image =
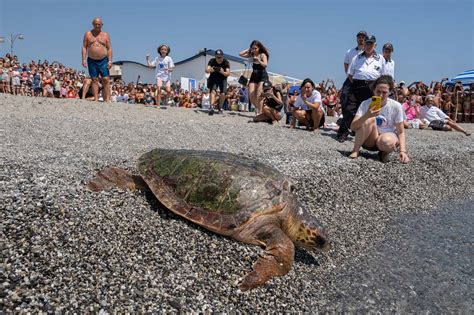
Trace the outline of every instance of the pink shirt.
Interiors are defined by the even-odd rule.
[[[406,116],[408,121],[418,118],[417,117],[420,112],[419,107],[419,105],[417,104],[411,107],[410,106],[408,102],[405,102],[402,106],[405,111]]]

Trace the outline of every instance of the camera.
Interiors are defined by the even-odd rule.
[[[219,72],[221,68],[222,67],[218,67],[214,66],[213,69],[215,72]]]

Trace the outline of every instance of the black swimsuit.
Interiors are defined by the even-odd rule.
[[[265,67],[260,64],[257,64],[253,63],[252,66],[253,71],[252,72],[249,82],[252,83],[256,83],[263,82],[268,80],[268,75],[266,71]]]

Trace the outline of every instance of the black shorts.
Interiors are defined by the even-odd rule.
[[[257,83],[266,81],[269,79],[268,74],[266,70],[253,70],[250,78],[249,83]]]
[[[314,123],[311,113],[312,115],[312,110],[306,110],[306,114],[309,118],[309,123],[311,127],[312,127]],[[323,111],[323,115],[318,126],[319,129],[321,127],[324,126],[325,120],[325,115]]]
[[[220,93],[226,93],[227,89],[227,80],[212,80],[208,79],[207,84],[208,89],[211,91],[213,90],[216,91],[219,89]]]
[[[434,120],[430,122],[429,127],[430,127],[434,130],[444,130],[445,124],[445,122],[441,120]]]

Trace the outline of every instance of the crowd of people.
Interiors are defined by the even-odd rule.
[[[63,98],[78,98],[116,103],[141,104],[153,106],[177,106],[187,108],[200,108],[208,110],[209,116],[226,110],[239,111],[255,111],[253,122],[266,122],[272,124],[285,117],[285,123],[291,128],[302,127],[312,131],[326,126],[326,116],[337,117],[337,125],[331,123],[331,129],[337,131],[337,140],[344,143],[351,135],[355,137],[350,158],[357,159],[361,147],[379,152],[380,160],[386,160],[388,154],[398,148],[400,152],[400,162],[408,162],[404,128],[431,128],[435,130],[454,130],[471,135],[457,123],[474,122],[474,83],[467,89],[460,83],[453,84],[446,78],[426,84],[418,80],[408,85],[403,81],[395,82],[395,63],[392,56],[395,47],[390,43],[384,44],[380,55],[376,51],[376,37],[360,30],[356,35],[357,46],[348,50],[344,60],[344,68],[347,78],[339,90],[333,80],[328,79],[316,84],[309,77],[300,84],[291,86],[286,83],[272,85],[266,70],[270,59],[269,50],[259,41],[253,40],[247,49],[241,51],[239,55],[252,61],[252,72],[249,79],[242,77],[238,80],[239,86],[228,86],[227,78],[230,74],[230,64],[221,49],[215,50],[215,58],[210,59],[205,71],[208,75],[207,84],[199,84],[195,90],[189,91],[181,88],[179,81],[172,82],[171,77],[174,67],[169,45],[161,44],[157,50],[158,56],[151,61],[150,55],[146,55],[147,66],[155,68],[156,83],[124,82],[119,78],[111,79],[109,73],[113,56],[109,35],[101,30],[103,21],[97,17],[92,21],[93,29],[84,34],[82,53],[82,63],[89,73],[89,77],[82,71],[67,67],[60,63],[42,60],[20,63],[17,56],[7,54],[0,59],[0,93],[9,93],[15,95]]]
[[[91,79],[82,71],[68,67],[58,62],[50,62],[46,60],[31,61],[27,63],[21,63],[16,55],[12,56],[8,53],[0,58],[0,93],[6,93],[25,96],[37,96],[61,98],[77,98],[92,99]],[[426,104],[431,104],[439,109],[453,120],[465,123],[474,123],[474,107],[471,103],[471,89],[463,89],[461,85],[446,85],[447,77],[437,81],[433,81],[428,85],[420,81],[407,84],[403,81],[398,83],[394,92],[395,97],[409,113],[414,112],[419,113],[422,106]],[[111,81],[111,102],[121,102],[131,104],[142,104],[157,105],[156,101],[157,87],[153,84],[144,84],[140,82],[132,82],[126,83],[118,78]],[[160,105],[170,105],[189,108],[198,108],[209,109],[211,102],[209,89],[200,83],[195,90],[188,91],[181,88],[181,83],[177,80],[170,84],[171,102],[160,101]],[[315,90],[321,94],[322,104],[326,115],[337,117],[342,116],[341,101],[341,91],[330,78],[315,84]],[[236,86],[232,85],[227,87],[221,106],[223,110],[244,111],[254,111],[255,107],[251,105],[247,86]],[[283,102],[282,113],[291,113],[292,105],[296,99],[291,96],[300,95],[300,86],[290,86],[287,82],[272,87],[281,94]],[[424,124],[417,124],[413,114],[409,114],[408,127],[416,126],[422,128]],[[102,86],[99,82],[99,100],[103,101]],[[85,92],[83,86],[88,87]],[[217,100],[213,100],[217,107]]]

